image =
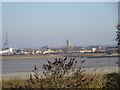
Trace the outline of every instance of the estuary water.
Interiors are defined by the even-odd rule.
[[[42,66],[43,64],[47,64],[47,59],[38,60],[34,59],[36,60],[32,59],[34,60],[3,60],[2,63],[2,71],[3,75],[5,73],[18,73],[31,72],[33,70],[34,66],[34,65],[38,65],[37,66],[40,71],[43,71]],[[117,65],[118,64],[114,63],[118,61],[118,58],[116,57],[112,57],[108,58],[78,58],[76,59],[77,61],[76,67],[79,67],[81,64],[81,60],[85,60],[85,62],[82,66],[82,67],[87,68],[97,68],[112,67],[116,67]]]

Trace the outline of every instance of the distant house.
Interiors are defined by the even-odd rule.
[[[1,52],[0,50],[0,55],[11,53],[13,53],[13,48],[7,48],[3,50]]]

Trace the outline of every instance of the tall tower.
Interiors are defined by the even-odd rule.
[[[8,34],[6,32],[6,38],[4,44],[4,48],[8,48]]]
[[[68,48],[70,45],[70,41],[67,36],[66,45]]]

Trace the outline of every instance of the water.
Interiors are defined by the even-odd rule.
[[[14,73],[27,72],[31,72],[33,69],[34,65],[37,65],[40,71],[42,71],[42,65],[47,63],[47,59],[43,59],[45,60],[3,60],[2,63],[2,73]],[[82,58],[76,59],[77,61],[77,65],[75,66],[79,67],[81,62],[81,60],[85,60],[85,64],[84,62],[83,67],[88,68],[94,68],[109,67],[114,67],[118,65],[114,63],[118,61],[118,58],[113,57],[111,58]]]

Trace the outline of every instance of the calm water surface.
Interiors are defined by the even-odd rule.
[[[2,63],[2,73],[11,73],[26,72],[31,72],[33,69],[34,65],[37,65],[40,71],[42,71],[42,65],[47,63],[47,59],[43,59],[45,60],[3,60]],[[109,67],[113,67],[118,65],[114,63],[119,60],[118,59],[117,56],[115,59],[115,57],[113,58],[84,58],[76,59],[77,61],[77,65],[75,66],[79,67],[80,65],[81,60],[85,60],[85,64],[84,62],[83,67],[90,68],[94,68]]]

